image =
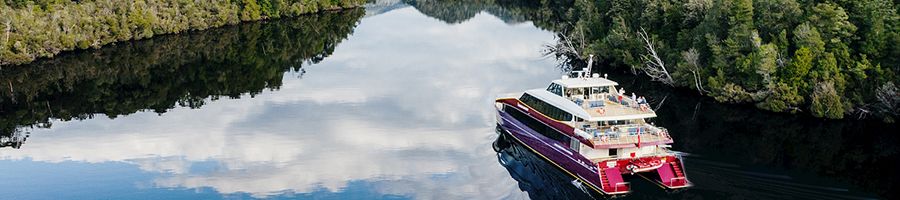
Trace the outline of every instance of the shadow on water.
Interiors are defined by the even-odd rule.
[[[256,95],[267,89],[274,90],[279,88],[286,71],[293,71],[289,75],[302,76],[304,72],[303,66],[308,63],[318,63],[331,54],[337,45],[351,34],[365,12],[360,9],[303,16],[296,18],[255,23],[249,23],[177,35],[161,36],[146,40],[119,43],[100,49],[75,52],[25,65],[0,69],[0,140],[0,147],[20,148],[29,134],[22,129],[31,128],[49,128],[53,119],[65,121],[89,119],[101,114],[113,118],[146,110],[162,114],[177,106],[199,108],[205,104],[207,99],[238,98],[245,94]]]
[[[674,198],[695,198],[798,199],[858,199],[897,198],[892,192],[897,190],[897,185],[892,181],[899,177],[895,170],[900,167],[896,144],[898,140],[897,135],[887,130],[897,130],[896,124],[885,124],[877,121],[837,120],[825,120],[799,115],[768,113],[749,106],[719,104],[707,98],[662,86],[644,79],[615,73],[611,78],[620,83],[623,87],[644,95],[653,102],[659,116],[652,121],[658,125],[668,128],[676,140],[673,149],[683,152],[687,172],[695,187],[674,193],[665,191],[644,180],[632,178],[633,193],[628,195],[627,199],[656,199],[663,196]],[[545,185],[573,188],[567,181],[548,177],[565,175],[528,151],[517,150],[516,144],[509,149],[500,150],[501,163],[524,186],[535,182]],[[546,164],[524,164],[524,166],[544,166],[543,169],[532,169],[523,174],[519,167],[508,163],[530,163],[534,162]],[[522,187],[531,194],[542,193],[545,189]],[[498,144],[511,143],[500,138]],[[508,161],[505,157],[513,158],[518,161]],[[526,156],[505,154],[531,154]],[[877,193],[880,197],[867,193]]]
[[[647,95],[657,108],[657,117],[654,122],[669,129],[675,139],[673,149],[694,154],[686,165],[707,163],[697,166],[701,169],[688,168],[691,173],[707,173],[709,178],[693,178],[699,189],[719,189],[737,195],[769,196],[775,198],[785,195],[818,199],[859,197],[862,192],[873,192],[884,198],[899,198],[892,192],[900,189],[894,180],[900,177],[896,170],[900,167],[900,151],[896,145],[900,140],[897,134],[889,130],[897,130],[897,124],[888,124],[871,120],[828,120],[813,118],[805,114],[783,114],[767,112],[748,105],[733,105],[721,104],[692,92],[671,89],[641,77],[610,75],[619,83],[637,93]],[[735,172],[735,168],[750,169],[750,173]],[[727,168],[711,164],[730,163]],[[736,184],[741,187],[728,187]],[[783,179],[771,179],[778,176]]]
[[[584,199],[594,197],[599,197],[599,194],[587,192],[591,190],[585,186],[581,186],[570,176],[561,171],[509,137],[509,135],[499,135],[493,143],[494,150],[497,154],[498,161],[509,173],[513,179],[517,181],[520,189],[528,193],[529,197],[533,199]]]
[[[742,164],[693,154],[681,153],[684,157],[688,175],[696,186],[687,190],[667,191],[646,180],[634,176],[625,178],[632,186],[632,193],[619,199],[659,199],[663,197],[670,199],[792,199],[876,199],[877,197],[850,190],[843,184],[784,170],[776,170],[766,166]],[[519,184],[519,188],[529,194],[531,199],[602,199],[606,197],[581,186],[566,174],[507,136],[502,134],[493,143],[499,162]]]

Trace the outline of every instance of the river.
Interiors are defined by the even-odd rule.
[[[99,49],[73,52],[27,65],[0,69],[0,137],[5,141],[0,149],[0,171],[4,172],[0,195],[17,199],[220,199],[272,198],[279,199],[577,199],[597,196],[583,192],[559,171],[517,145],[494,150],[496,118],[492,103],[496,95],[541,87],[565,73],[554,59],[542,55],[543,45],[555,42],[554,33],[503,7],[446,3],[417,4],[388,1],[358,9],[253,23],[116,44]],[[673,149],[684,154],[687,173],[695,188],[669,193],[642,179],[629,180],[634,187],[630,199],[769,199],[790,198],[813,199],[859,199],[896,198],[899,163],[897,125],[866,121],[814,119],[803,115],[775,114],[740,105],[722,105],[700,95],[665,87],[645,79],[609,70],[610,77],[632,91],[647,95],[660,115],[653,122],[669,129],[675,140]]]

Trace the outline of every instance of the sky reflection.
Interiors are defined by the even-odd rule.
[[[498,94],[542,86],[559,75],[552,60],[542,58],[539,51],[542,44],[552,41],[553,33],[539,30],[529,23],[510,25],[484,12],[463,23],[450,25],[423,15],[410,6],[363,19],[352,35],[321,63],[305,67],[306,73],[300,78],[288,71],[281,89],[255,96],[209,102],[201,109],[177,108],[161,115],[150,112],[142,112],[114,119],[98,118],[81,121],[54,121],[51,129],[33,129],[26,148],[0,150],[0,169],[31,180],[30,184],[41,187],[66,185],[52,189],[59,194],[74,194],[85,188],[93,188],[84,198],[136,197],[145,194],[167,194],[159,197],[179,198],[256,197],[299,197],[339,193],[344,197],[377,195],[382,197],[443,198],[523,198],[525,194],[518,190],[516,183],[497,162],[490,145],[494,137],[492,100]],[[7,181],[0,191],[28,198],[55,198],[43,195],[46,190],[28,189]],[[110,193],[97,192],[97,187],[78,184],[109,184]]]

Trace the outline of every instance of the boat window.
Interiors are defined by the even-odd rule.
[[[612,157],[617,156],[617,149],[609,149],[609,151],[608,155]]]
[[[553,119],[560,121],[572,121],[574,116],[572,114],[565,111],[549,104],[528,94],[525,94],[519,99],[524,103],[530,107],[547,116]]]
[[[611,121],[608,121],[608,125],[623,125],[632,124],[630,120],[615,120]]]
[[[543,123],[523,112],[519,110],[519,108],[508,105],[505,105],[504,111],[517,120],[527,126],[531,129],[535,131],[544,136],[564,144],[568,142],[570,137],[566,136],[549,126]]]
[[[567,94],[569,94],[569,97],[582,96],[586,94],[585,88],[567,88]]]
[[[609,91],[609,87],[595,87],[593,88],[592,89],[592,94],[597,94],[608,93]]]
[[[563,87],[555,83],[551,83],[551,85],[547,88],[547,92],[548,91],[557,95],[562,96],[563,96],[562,91],[563,91]]]
[[[578,152],[580,151],[580,147],[581,143],[580,141],[574,138],[570,137],[570,149],[574,150],[574,151]]]

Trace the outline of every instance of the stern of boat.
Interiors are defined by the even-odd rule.
[[[600,178],[600,189],[605,193],[609,195],[623,195],[631,192],[630,183],[628,182],[624,182],[620,168],[613,166],[614,167],[605,166],[601,161],[598,165],[598,174]]]
[[[661,165],[654,170],[645,171],[640,174],[645,178],[654,182],[665,189],[678,189],[690,187],[692,184],[687,178],[687,176],[684,170],[685,169],[681,157],[673,155],[673,156],[666,156]]]

